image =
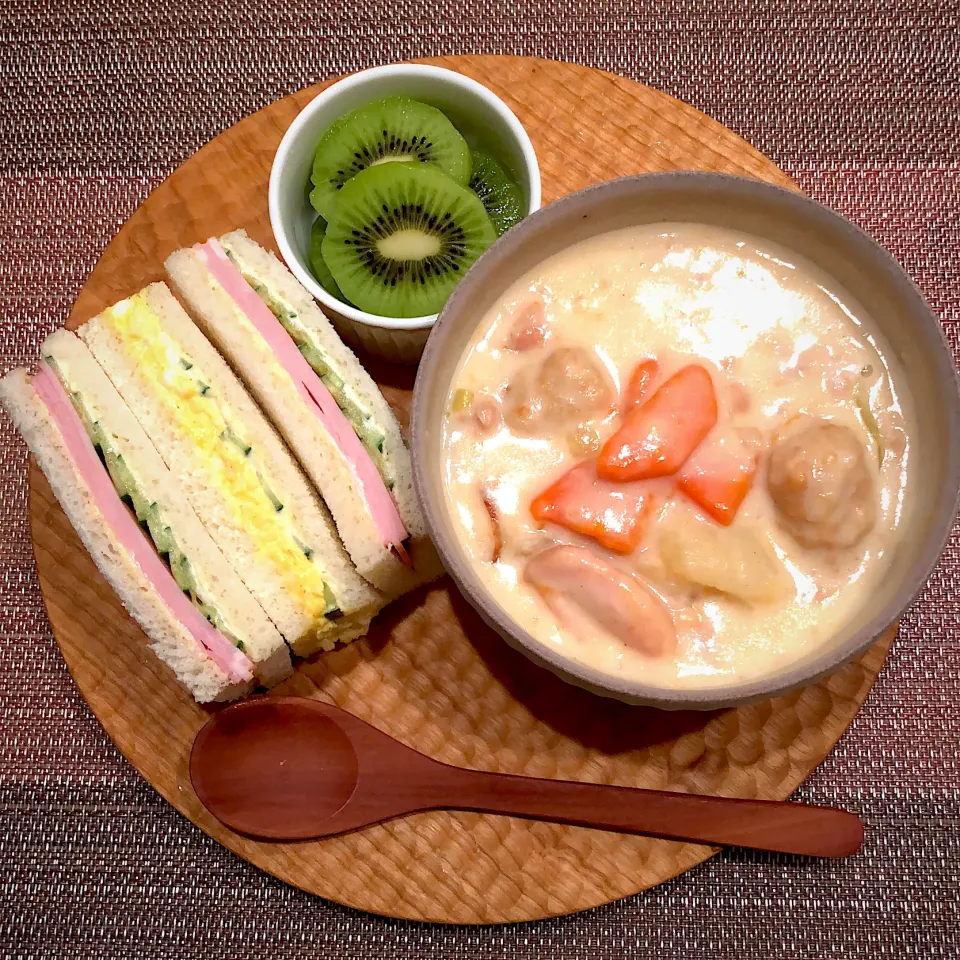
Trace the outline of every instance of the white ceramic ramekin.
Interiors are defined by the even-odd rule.
[[[370,314],[337,300],[315,280],[308,261],[310,231],[315,215],[308,198],[315,147],[329,126],[343,114],[386,96],[405,96],[434,105],[445,113],[473,147],[482,147],[497,157],[517,176],[530,214],[540,208],[541,198],[539,167],[531,141],[516,116],[503,101],[478,82],[447,69],[417,64],[398,64],[371,69],[349,76],[323,91],[303,109],[285,133],[274,158],[269,185],[269,218],[280,251],[290,270],[321,305],[346,341],[392,362],[417,363],[437,315],[414,318],[389,318]]]

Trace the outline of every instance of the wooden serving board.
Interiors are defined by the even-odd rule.
[[[147,648],[144,637],[99,575],[34,463],[31,474],[31,522],[40,582],[54,633],[75,681],[108,734],[144,777],[184,815],[231,850],[284,881],[338,902],[393,917],[464,923],[522,921],[581,910],[644,890],[698,864],[715,852],[711,848],[495,816],[441,812],[421,814],[325,842],[265,844],[236,835],[209,817],[191,790],[186,766],[193,739],[211,711],[197,706]],[[486,628],[447,580],[387,608],[364,641],[300,664],[294,677],[276,690],[329,700],[439,760],[487,770],[724,795],[784,799],[826,755],[857,712],[881,667],[894,630],[859,660],[813,687],[768,702],[714,714],[661,712],[602,699],[574,688],[532,665]],[[697,168],[749,175],[795,189],[787,175],[730,131],[690,107],[637,83],[585,67],[526,58],[465,56],[429,60],[479,80],[505,99],[526,126],[540,159],[545,203],[591,183],[643,172]],[[240,226],[265,245],[274,246],[266,208],[270,164],[283,131],[323,84],[274,103],[219,135],[163,182],[118,232],[81,291],[67,324],[72,329],[111,303],[162,277],[162,262],[172,250]],[[373,367],[391,402],[405,420],[413,371]]]

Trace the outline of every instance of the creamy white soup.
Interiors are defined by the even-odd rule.
[[[910,399],[901,393],[900,376],[869,318],[811,264],[756,238],[694,224],[656,224],[597,236],[547,260],[511,287],[483,320],[453,379],[444,433],[445,489],[451,515],[477,574],[510,615],[545,646],[607,674],[668,687],[707,686],[763,676],[807,655],[844,625],[879,585],[908,505]]]

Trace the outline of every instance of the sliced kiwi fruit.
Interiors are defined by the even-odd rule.
[[[335,214],[322,241],[322,256],[344,294],[360,309],[382,316],[398,318],[417,317],[437,313],[468,268],[496,239],[496,232],[478,196],[430,165],[396,163],[375,166],[361,172],[341,189]]]
[[[333,217],[339,192],[348,181],[367,168],[394,162],[421,163],[436,166],[458,184],[467,185],[471,171],[470,151],[464,139],[445,115],[434,107],[407,98],[393,97],[369,104],[338,119],[327,131],[316,148],[311,178],[313,186],[309,199],[317,212],[329,223]]]
[[[322,217],[318,217],[313,223],[311,231],[309,254],[309,260],[313,273],[317,280],[324,289],[338,299],[344,300],[344,296],[324,260],[322,254],[322,242],[326,232],[327,225]]]
[[[491,156],[479,151],[472,151],[472,173],[469,186],[477,195],[483,204],[499,236],[522,219],[524,215],[524,204],[522,192],[517,184],[511,179],[503,166]]]

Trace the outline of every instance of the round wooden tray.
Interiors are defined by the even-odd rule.
[[[53,630],[69,668],[91,708],[125,756],[166,799],[212,837],[276,877],[334,901],[393,917],[469,923],[529,920],[584,909],[651,888],[714,854],[711,848],[495,816],[441,812],[422,814],[343,837],[301,844],[262,844],[236,835],[212,819],[199,804],[187,777],[188,750],[210,712],[194,703],[146,647],[145,639],[96,570],[34,463],[31,474],[31,521],[39,577]],[[854,717],[883,662],[893,631],[859,660],[813,687],[767,702],[714,714],[657,712],[602,699],[566,685],[514,652],[484,625],[446,580],[396,603],[379,617],[367,639],[304,663],[278,691],[328,699],[429,755],[454,764],[515,773],[747,797],[785,799],[822,760]],[[719,170],[794,186],[783,172],[730,131],[677,100],[628,80],[580,66],[525,58],[466,56],[428,60],[478,79],[507,101],[528,129],[542,166],[544,202],[593,183],[635,173],[680,169]],[[267,212],[267,183],[272,158],[283,131],[320,85],[274,103],[218,136],[162,183],[119,231],[82,289],[67,324],[72,329],[111,303],[162,277],[162,261],[175,248],[239,227],[273,247]],[[405,419],[412,371],[375,369],[389,399]]]

